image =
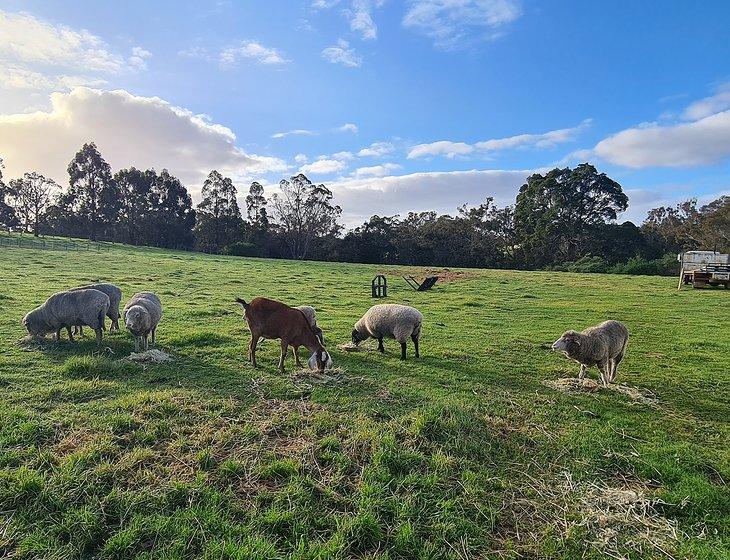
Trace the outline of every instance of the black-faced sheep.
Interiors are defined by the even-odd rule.
[[[137,352],[140,348],[145,352],[148,348],[148,337],[151,333],[151,339],[153,346],[156,341],[156,329],[161,319],[163,311],[160,300],[154,293],[148,292],[141,292],[134,295],[125,306],[123,313],[126,328],[132,333],[135,338],[135,349]]]
[[[95,331],[97,343],[102,341],[102,332],[105,328],[104,321],[109,309],[110,301],[108,295],[93,288],[73,291],[59,292],[49,297],[44,304],[31,311],[23,318],[22,323],[32,336],[42,336],[49,333],[56,332],[56,340],[60,339],[61,329],[66,328],[71,341],[73,341],[72,327],[85,325],[90,327]]]
[[[602,384],[606,386],[615,380],[617,373],[617,369],[624,356],[627,346],[629,334],[625,326],[618,321],[610,320],[580,332],[571,330],[564,333],[552,346],[552,351],[561,351],[568,357],[581,364],[579,378],[584,378],[588,368],[595,365],[600,371]]]
[[[122,296],[122,290],[118,287],[109,283],[98,283],[74,288],[68,291],[74,291],[86,289],[95,289],[104,293],[110,298],[110,306],[107,315],[111,320],[111,325],[108,331],[119,330],[119,322],[118,322],[120,315],[119,308]],[[74,334],[83,334],[82,327],[80,326],[74,329]]]
[[[384,353],[383,338],[393,338],[401,344],[401,359],[406,360],[406,342],[410,336],[414,344],[415,356],[419,358],[419,341],[423,318],[422,314],[415,308],[408,306],[396,304],[381,304],[371,307],[355,325],[352,334],[352,342],[356,345],[369,338],[374,338],[378,340],[378,350]]]

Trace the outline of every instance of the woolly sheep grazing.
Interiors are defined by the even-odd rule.
[[[419,358],[419,341],[423,318],[422,314],[415,308],[408,306],[396,304],[381,304],[371,307],[355,325],[352,334],[352,341],[356,346],[362,341],[372,337],[378,340],[378,350],[384,353],[383,337],[392,338],[401,343],[401,359],[406,360],[406,343],[409,336],[414,344],[415,356]]]
[[[61,329],[66,328],[70,340],[74,341],[71,327],[85,325],[90,327],[95,331],[97,344],[102,341],[102,332],[105,328],[104,321],[109,309],[110,301],[106,294],[94,289],[83,289],[73,291],[59,292],[49,297],[44,304],[31,311],[23,318],[22,323],[32,336],[42,336],[49,333],[56,332],[56,340],[60,339]]]
[[[94,289],[106,294],[110,300],[110,306],[107,315],[111,320],[110,332],[113,330],[119,330],[119,324],[118,320],[120,316],[119,308],[122,296],[122,290],[118,287],[109,283],[98,283],[74,288],[68,291],[75,291],[87,289]],[[74,329],[74,334],[83,334],[82,327],[79,325],[78,330]]]
[[[148,348],[148,337],[151,333],[152,344],[154,345],[156,341],[156,329],[161,319],[163,311],[161,303],[159,299],[154,293],[148,292],[141,292],[134,295],[125,306],[123,313],[126,328],[135,336],[135,352],[141,348],[145,352]]]
[[[602,384],[606,386],[615,380],[617,373],[617,369],[624,356],[627,346],[629,334],[625,326],[618,321],[610,320],[580,332],[571,330],[564,333],[552,346],[552,351],[561,351],[568,357],[581,364],[579,378],[584,378],[589,367],[596,365],[600,371]]]

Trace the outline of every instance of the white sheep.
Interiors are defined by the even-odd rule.
[[[581,364],[579,379],[584,378],[588,368],[594,365],[599,369],[603,385],[606,386],[615,380],[617,373],[617,369],[624,356],[627,347],[629,335],[628,331],[622,323],[614,320],[610,320],[578,332],[571,330],[564,333],[552,346],[552,351],[561,351],[568,357]]]
[[[150,292],[141,292],[134,295],[125,306],[123,313],[125,324],[127,328],[135,337],[135,350],[141,349],[146,351],[148,347],[148,337],[151,333],[152,344],[154,345],[156,340],[156,330],[163,313],[161,302],[155,294]]]
[[[355,325],[352,334],[352,342],[356,345],[369,338],[374,338],[378,340],[378,350],[384,353],[383,338],[392,338],[401,343],[401,359],[406,360],[406,343],[409,336],[414,344],[415,356],[419,358],[419,341],[423,318],[422,313],[413,307],[396,304],[379,304],[371,307]]]

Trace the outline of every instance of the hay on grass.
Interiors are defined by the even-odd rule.
[[[133,352],[129,355],[128,360],[140,363],[163,363],[173,361],[173,359],[170,355],[163,351],[158,349],[150,349],[146,351],[137,353]]]
[[[620,393],[625,395],[634,401],[652,405],[657,403],[658,399],[652,392],[648,390],[621,384],[615,384],[611,383],[605,388],[598,382],[589,378],[560,378],[558,379],[545,381],[542,383],[546,386],[564,393],[594,393],[603,389]]]

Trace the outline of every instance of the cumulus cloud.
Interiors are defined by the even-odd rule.
[[[510,171],[502,170],[472,170],[468,171],[415,173],[406,175],[366,178],[355,178],[336,181],[328,184],[334,194],[335,202],[343,208],[343,221],[349,226],[358,225],[374,214],[384,215],[405,214],[410,211],[424,211],[435,210],[441,213],[455,213],[457,208],[465,203],[473,205],[482,203],[487,196],[494,197],[496,203],[502,205],[513,204],[519,188],[533,171],[527,170]]]
[[[434,41],[436,47],[446,50],[455,50],[478,39],[492,39],[500,35],[503,27],[519,18],[523,14],[518,0],[410,0],[410,6],[402,21],[403,26],[414,30]]]
[[[236,137],[230,129],[156,97],[139,97],[122,90],[104,91],[79,87],[65,93],[58,92],[51,94],[51,110],[20,114],[0,114],[0,152],[3,156],[7,175],[13,177],[28,171],[37,171],[51,177],[60,184],[67,184],[66,167],[76,151],[86,142],[94,141],[113,169],[134,166],[140,168],[167,168],[184,182],[196,194],[207,173],[214,168],[235,178],[249,177],[269,172],[282,173],[288,168],[280,159],[247,154],[235,144]]]
[[[555,130],[539,134],[523,134],[502,138],[485,140],[472,144],[444,140],[430,143],[413,146],[408,153],[408,158],[413,159],[421,157],[442,155],[451,158],[467,155],[477,152],[485,153],[524,147],[534,147],[542,149],[551,148],[559,144],[572,141],[591,123],[591,119],[587,119],[575,127]]]
[[[343,132],[347,132],[355,134],[357,134],[359,130],[357,126],[358,125],[356,125],[352,123],[347,123],[338,128],[338,131]]]
[[[69,87],[80,84],[97,85],[104,81],[101,76],[120,74],[126,71],[144,70],[151,53],[138,45],[127,56],[113,51],[103,39],[84,29],[76,30],[64,25],[43,21],[27,13],[13,13],[0,10],[0,67],[4,76],[11,78],[3,82],[2,88],[12,88],[46,90]]]
[[[258,42],[249,40],[244,40],[235,45],[230,46],[221,51],[219,57],[219,61],[222,68],[229,68],[234,67],[239,63],[241,59],[247,59],[252,60],[260,64],[271,65],[281,65],[289,62],[277,49],[266,47]]]
[[[356,154],[360,157],[381,157],[389,154],[393,152],[395,148],[392,143],[386,142],[373,142],[370,146],[363,148]]]
[[[597,156],[612,163],[633,168],[658,167],[686,167],[715,164],[730,158],[730,110],[700,118],[693,122],[685,122],[669,125],[652,124],[644,126],[626,129],[601,141],[595,146],[594,151]]]
[[[290,136],[311,136],[315,135],[315,132],[305,129],[296,129],[283,132],[278,132],[270,136],[275,139],[279,139],[284,138]]]
[[[402,168],[400,165],[393,163],[386,163],[381,165],[361,167],[355,170],[355,175],[357,178],[366,177],[384,177]]]
[[[348,67],[359,67],[363,61],[361,59],[357,54],[354,49],[350,48],[349,43],[343,39],[339,39],[336,45],[328,47],[322,50],[321,54],[322,58],[331,63],[338,64]]]
[[[300,168],[300,172],[306,175],[328,175],[339,172],[345,169],[348,166],[340,159],[336,159],[323,157],[309,164],[305,164]]]
[[[300,165],[308,162],[308,157],[304,154],[300,153],[296,155],[295,154],[294,161],[299,164],[301,164]]]

